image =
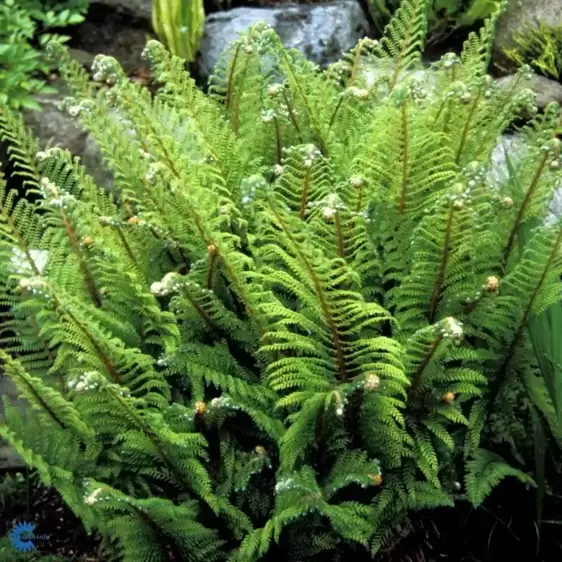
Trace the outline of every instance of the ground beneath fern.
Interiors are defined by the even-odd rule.
[[[534,512],[533,494],[528,493],[517,483],[506,482],[496,489],[483,509],[474,510],[467,504],[459,504],[456,508],[422,512],[416,515],[412,526],[405,526],[401,538],[382,553],[376,562],[505,562],[509,560],[529,562],[560,562],[562,558],[562,534],[560,525],[544,524],[541,530],[541,548],[537,550],[537,533],[533,518]],[[35,531],[36,535],[50,535],[50,540],[36,540],[37,552],[26,555],[25,560],[29,562],[41,561],[40,554],[60,556],[60,562],[105,562],[96,539],[87,535],[81,523],[66,506],[54,489],[18,486],[17,492],[7,495],[0,490],[0,538],[7,537],[10,530],[18,523],[30,521],[37,525]],[[545,516],[554,519],[562,519],[560,502],[556,502]],[[353,562],[364,562],[355,556]],[[0,555],[0,562],[5,562],[4,555]]]
[[[18,489],[17,494],[13,495],[0,496],[0,537],[7,537],[11,529],[19,523],[26,521],[36,523],[35,535],[50,535],[50,540],[38,540],[34,541],[37,551],[26,555],[26,560],[32,561],[41,559],[39,554],[55,555],[61,557],[61,561],[76,562],[102,562],[98,550],[99,545],[96,540],[88,536],[81,523],[67,507],[58,493],[53,488],[31,488],[28,500],[26,490]],[[5,555],[0,554],[1,562],[5,562],[1,557]]]

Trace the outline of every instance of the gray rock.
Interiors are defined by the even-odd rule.
[[[56,146],[70,150],[73,155],[81,157],[82,161],[88,172],[92,175],[98,186],[111,188],[113,184],[113,174],[103,166],[101,155],[97,147],[87,134],[79,128],[76,120],[62,111],[61,106],[62,100],[69,94],[63,83],[59,81],[53,85],[57,88],[57,94],[39,96],[38,101],[43,105],[43,110],[38,112],[26,112],[25,117],[26,123],[32,130],[38,139],[42,149],[49,147]]]
[[[555,220],[558,218],[562,217],[562,182],[560,186],[556,191],[554,195],[553,200],[551,204],[551,215],[548,220]]]
[[[510,134],[505,134],[499,140],[492,153],[491,160],[490,170],[488,175],[488,179],[492,187],[497,188],[508,179],[507,157],[509,156],[510,160],[515,162],[526,154],[527,147],[523,139],[520,135]]]
[[[496,61],[502,66],[512,66],[503,54],[503,50],[514,46],[513,37],[514,33],[522,29],[527,25],[541,23],[551,26],[562,26],[562,0],[511,0],[506,11],[498,23],[494,48]]]
[[[209,15],[206,20],[204,36],[200,46],[202,73],[205,77],[211,73],[222,51],[229,47],[244,32],[255,23],[264,22],[273,27],[286,47],[298,49],[311,61],[324,67],[338,60],[344,52],[354,47],[357,41],[368,34],[369,25],[361,6],[357,0],[343,0],[323,4],[301,5],[286,5],[276,8],[237,8],[227,12],[220,12]]]
[[[509,178],[507,163],[507,156],[516,168],[518,163],[527,153],[527,146],[522,136],[515,134],[506,134],[501,137],[492,154],[490,170],[488,174],[488,180],[492,188],[497,189]],[[552,223],[562,216],[562,179],[559,180],[550,205],[550,211],[546,218],[546,223]]]
[[[96,55],[82,50],[73,48],[69,48],[68,50],[71,57],[78,62],[84,67],[89,70],[90,70]]]
[[[91,65],[91,57],[86,56],[89,52],[94,55],[102,54],[116,58],[127,73],[147,67],[147,62],[141,58],[142,52],[149,37],[150,23],[143,19],[139,20],[127,15],[114,12],[91,17],[73,29],[73,42],[76,48],[83,52],[78,57],[79,62],[86,66]]]
[[[0,442],[0,470],[20,470],[25,468],[25,464],[23,460],[9,445],[5,445]]]
[[[540,75],[533,74],[531,79],[528,83],[527,87],[535,92],[537,95],[536,103],[538,107],[542,109],[546,107],[549,103],[554,102],[562,104],[562,84],[556,81]],[[509,75],[498,79],[498,86],[501,88],[509,89],[516,75]]]
[[[89,9],[96,8],[110,8],[126,14],[129,14],[135,17],[150,20],[152,12],[152,0],[90,0],[89,5]]]

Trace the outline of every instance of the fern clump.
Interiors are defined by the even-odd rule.
[[[64,104],[97,141],[116,177],[112,193],[95,184],[77,159],[58,147],[40,153],[18,119],[2,108],[0,126],[29,197],[23,200],[1,183],[2,301],[8,308],[2,334],[4,368],[31,406],[25,418],[9,405],[0,432],[47,484],[55,486],[89,530],[99,531],[118,560],[322,560],[375,555],[411,510],[451,505],[460,494],[477,505],[500,479],[511,474],[533,484],[524,468],[503,459],[496,442],[521,445],[506,423],[501,436],[489,434],[499,412],[524,424],[528,413],[519,406],[525,382],[539,373],[527,331],[528,322],[560,297],[562,224],[542,224],[560,177],[560,108],[552,105],[523,129],[529,148],[498,187],[489,185],[491,155],[503,130],[534,102],[523,69],[511,90],[499,89],[486,73],[497,14],[467,40],[462,56],[445,55],[423,82],[408,74],[420,61],[426,30],[425,3],[412,1],[399,11],[380,42],[364,39],[341,61],[323,72],[295,51],[285,49],[269,26],[256,25],[222,56],[206,96],[184,70],[184,62],[151,40],[144,51],[160,89],[155,95],[127,78],[115,60],[100,55],[94,64],[95,78],[106,85],[97,91],[61,46],[51,48],[74,95]],[[392,72],[369,86],[364,69],[384,58]],[[523,226],[540,219],[521,252],[516,239]]]
[[[506,56],[517,65],[528,64],[538,73],[558,80],[562,80],[562,26],[549,26],[540,21],[537,25],[526,25],[513,36],[514,47],[504,50]]]

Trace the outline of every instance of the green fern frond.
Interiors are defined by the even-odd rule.
[[[385,56],[395,59],[393,76],[391,80],[391,89],[396,85],[401,73],[410,68],[421,60],[421,51],[424,44],[427,31],[427,8],[425,0],[406,0],[400,7],[385,29],[383,38],[381,42],[381,48]]]
[[[523,471],[514,468],[506,463],[500,456],[489,451],[479,449],[475,453],[473,458],[467,462],[468,472],[465,479],[466,483],[468,498],[474,506],[479,506],[497,483],[506,477],[510,476],[518,478],[522,482],[531,486],[535,486],[533,479]]]

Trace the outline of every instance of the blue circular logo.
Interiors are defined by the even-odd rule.
[[[12,544],[15,549],[21,552],[29,552],[35,549],[35,545],[32,539],[35,538],[33,533],[36,527],[35,523],[27,522],[23,522],[17,524],[10,532],[10,539]]]

